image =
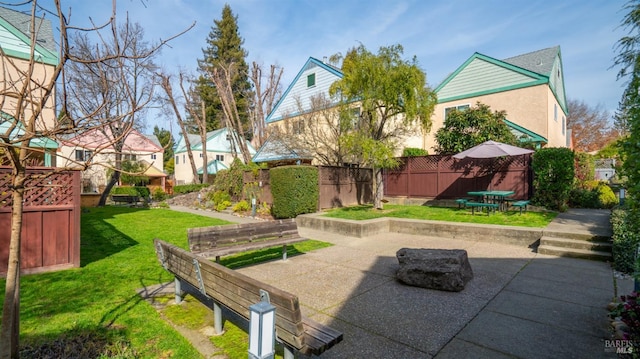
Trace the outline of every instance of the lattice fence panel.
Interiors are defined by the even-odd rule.
[[[39,171],[31,170],[27,172],[28,178],[25,183],[24,206],[46,206],[73,205],[74,197],[74,176],[73,172],[62,172],[53,174],[46,176],[47,171]],[[10,207],[12,203],[11,174],[3,170],[0,176],[0,207]]]

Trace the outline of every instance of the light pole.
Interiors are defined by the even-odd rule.
[[[261,301],[249,307],[250,313],[249,346],[249,359],[273,359],[275,352],[274,348],[275,344],[275,307],[270,304],[268,292],[260,290]]]

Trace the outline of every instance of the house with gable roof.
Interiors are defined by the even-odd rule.
[[[31,58],[31,46],[30,25],[32,20],[31,15],[0,7],[0,80],[2,89],[7,92],[20,92],[24,84],[24,77],[20,72],[29,69]],[[53,30],[51,22],[45,19],[39,19],[36,27],[38,31],[34,48],[34,71],[31,77],[33,90],[30,95],[36,98],[44,96],[44,90],[37,85],[43,85],[49,82],[59,61],[53,35]],[[16,117],[17,103],[13,98],[5,97],[0,102],[0,134],[10,139],[15,138],[25,131],[20,122],[16,123]],[[55,141],[44,138],[40,138],[32,140],[30,146],[35,149],[30,155],[29,163],[48,166],[55,166],[55,153],[58,146]],[[55,91],[49,98],[36,122],[36,131],[41,133],[56,126],[55,97]],[[30,110],[26,107],[23,115],[30,116]]]
[[[82,193],[101,193],[109,180],[107,166],[115,164],[115,152],[114,145],[104,146],[113,141],[113,136],[101,129],[96,128],[84,133],[61,139],[57,162],[60,166],[72,168],[86,163],[93,164],[83,171],[82,176],[83,183],[82,188]],[[144,166],[145,171],[142,175],[149,178],[148,187],[152,190],[157,187],[164,191],[167,176],[164,172],[163,163],[164,149],[155,135],[145,135],[135,129],[131,129],[124,142],[122,150],[122,159],[125,160],[138,162]]]
[[[478,102],[488,105],[492,110],[507,111],[506,123],[517,137],[524,143],[529,142],[538,147],[570,147],[570,136],[567,132],[566,117],[568,113],[564,82],[564,75],[560,47],[556,46],[500,60],[478,53],[474,54],[451,74],[435,89],[438,99],[432,119],[433,123],[432,130],[424,139],[424,147],[430,151],[435,144],[435,131],[442,127],[448,111],[452,109],[464,109],[473,106]]]
[[[235,139],[230,130],[225,128],[207,132],[206,150],[207,154],[207,174],[216,174],[219,170],[228,169],[233,161],[235,157],[242,159],[239,148]],[[175,184],[180,185],[194,183],[195,178],[189,160],[186,142],[184,136],[180,136],[175,148],[174,157]],[[202,151],[203,147],[200,135],[192,134],[188,134],[188,139],[194,158],[196,168],[199,175],[204,174],[203,157]],[[248,140],[246,141],[250,154],[253,156],[256,152]]]
[[[478,53],[474,54],[451,74],[434,90],[439,99],[432,116],[432,127],[429,133],[421,134],[417,130],[415,135],[404,139],[404,147],[413,147],[422,148],[432,153],[435,146],[435,132],[443,126],[446,113],[453,108],[463,109],[475,106],[478,101],[488,105],[494,110],[504,110],[508,113],[505,122],[523,144],[531,144],[535,147],[570,147],[570,136],[566,130],[567,103],[565,94],[564,77],[560,47],[556,46],[501,60]],[[303,121],[302,116],[313,109],[311,99],[318,95],[328,96],[330,85],[343,77],[342,70],[310,56],[265,120],[270,131],[276,126],[292,125],[295,130],[297,121]],[[278,158],[278,154],[261,148],[259,152],[261,158]],[[298,152],[297,149],[287,149],[287,153]]]

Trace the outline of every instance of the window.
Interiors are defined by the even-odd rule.
[[[299,119],[301,120],[295,120],[292,125],[292,130],[293,134],[300,134],[304,133],[304,129],[305,125],[304,123],[304,119]]]
[[[216,160],[222,162],[224,162],[224,155],[216,155]]]
[[[136,161],[136,154],[124,154],[123,156],[123,160],[134,161]]]
[[[307,75],[307,87],[311,87],[315,86],[315,73],[314,73]]]
[[[566,119],[563,115],[562,120],[562,135],[565,135]]]
[[[445,119],[448,117],[449,113],[453,110],[463,111],[469,109],[471,105],[467,104],[463,104],[465,105],[459,105],[445,108]]]
[[[558,115],[557,104],[554,104],[554,121],[558,122],[557,121],[558,119]]]
[[[75,160],[78,161],[87,161],[91,159],[93,152],[88,150],[75,150]]]
[[[179,164],[179,156],[175,156],[175,163],[176,165]]]
[[[203,156],[203,154],[201,153],[199,153],[199,157],[202,158]]]
[[[151,154],[151,159],[153,160],[157,159],[156,154]]]

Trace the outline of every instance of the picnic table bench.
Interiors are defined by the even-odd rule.
[[[192,228],[187,230],[188,240],[190,251],[208,258],[214,258],[219,264],[221,256],[252,250],[268,248],[282,245],[283,260],[287,259],[287,245],[307,240],[299,235],[295,219],[283,219],[285,220],[268,221],[256,223],[251,223]]]
[[[470,207],[472,211],[472,216],[475,212],[475,208],[479,208],[481,212],[485,207],[487,210],[487,216],[488,214],[489,216],[492,211],[494,212],[499,209],[500,205],[496,203],[480,202],[476,202],[468,201],[464,203],[465,207]]]
[[[520,201],[515,201],[510,203],[510,206],[514,207],[518,207],[520,211],[520,214],[522,214],[523,209],[526,211],[528,204],[529,206],[530,201],[528,200],[518,200]]]
[[[228,318],[239,317],[246,323],[250,319],[249,306],[261,301],[261,291],[268,293],[270,303],[276,307],[276,339],[285,346],[284,359],[293,359],[295,351],[307,355],[319,355],[343,340],[342,333],[328,326],[302,316],[298,297],[285,291],[252,278],[156,238],[154,242],[158,258],[163,267],[175,276],[177,303],[187,292],[214,310],[214,328],[220,335],[223,331],[222,307],[231,312]]]

